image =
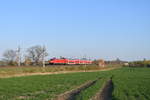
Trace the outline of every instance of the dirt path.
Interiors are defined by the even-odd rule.
[[[55,100],[75,100],[75,98],[79,93],[80,95],[80,92],[95,84],[100,78],[97,79],[93,81],[85,82],[87,83],[83,84],[80,86],[70,91],[68,91],[58,96]]]
[[[112,79],[111,79],[109,80],[108,80],[100,92],[96,94],[96,96],[91,100],[112,100],[112,96],[113,88],[114,88]]]
[[[114,67],[110,68],[106,68],[98,70],[88,70],[84,71],[86,70],[76,71],[65,71],[51,72],[47,72],[41,73],[43,72],[32,73],[28,73],[16,74],[12,75],[0,76],[0,78],[7,78],[16,77],[27,76],[40,75],[46,75],[57,74],[61,74],[72,73],[85,72],[94,72],[103,71],[107,71],[120,68],[121,67]]]

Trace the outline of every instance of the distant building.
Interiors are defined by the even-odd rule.
[[[129,66],[129,63],[126,62],[125,64],[124,62],[124,66]]]
[[[103,59],[99,59],[101,60],[98,60],[98,65],[101,67],[105,67],[105,61]]]

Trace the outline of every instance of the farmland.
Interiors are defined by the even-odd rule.
[[[150,74],[150,69],[142,68],[134,68],[132,69],[124,69],[121,71],[118,70],[114,75],[115,76],[113,80],[114,82],[114,93],[113,91],[114,100],[150,100],[150,76],[149,78]]]
[[[105,85],[110,78],[111,76],[112,78],[113,86],[112,91],[106,91],[111,93],[111,99],[116,100],[150,100],[150,87],[149,82],[150,84],[150,77],[149,79],[150,73],[150,68],[120,68],[118,69],[111,70],[109,71],[89,72],[69,73],[65,74],[49,75],[43,75],[25,76],[19,77],[5,78],[1,78],[0,81],[0,100],[49,100],[57,98],[59,95],[71,90],[75,89],[83,84],[89,82],[87,81],[91,81],[96,80],[96,82],[91,85],[90,85],[79,92],[74,96],[73,100],[88,100],[93,98],[104,89]]]

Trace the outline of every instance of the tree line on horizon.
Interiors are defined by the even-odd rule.
[[[37,45],[33,46],[28,48],[27,49],[23,55],[24,56],[22,56],[20,48],[18,48],[18,50],[9,49],[9,50],[4,51],[3,55],[3,59],[0,62],[0,66],[32,66],[43,65],[44,68],[45,66],[45,58],[46,56],[47,58],[48,54],[47,50],[45,46]],[[127,63],[126,67],[150,67],[150,60],[146,60],[146,59],[139,61],[134,61],[130,62],[122,61],[118,58],[116,60],[112,61],[105,61],[105,64],[108,65],[123,65]],[[94,59],[93,64],[98,65],[99,60],[95,60]]]
[[[150,60],[144,60],[142,61],[134,61],[129,63],[129,67],[149,67],[150,69]]]
[[[41,65],[45,63],[45,57],[49,55],[48,54],[45,46],[38,45],[34,45],[36,46],[29,47],[26,51],[23,57],[21,56],[21,52],[19,47],[18,50],[14,50],[12,49],[6,50],[3,54],[3,58],[0,62],[1,62],[1,65],[8,66],[8,65],[12,66],[16,66],[19,65],[17,66],[26,65],[26,66],[33,65]]]

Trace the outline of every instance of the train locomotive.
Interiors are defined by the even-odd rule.
[[[58,58],[54,58],[50,60],[49,59],[49,64],[52,65],[75,65],[88,64],[92,64],[92,61],[88,60],[72,59],[63,58],[57,59]]]

